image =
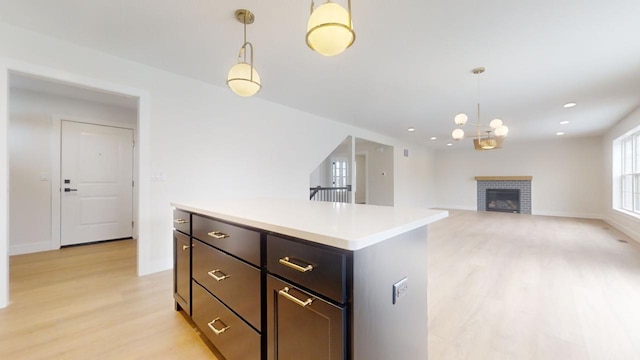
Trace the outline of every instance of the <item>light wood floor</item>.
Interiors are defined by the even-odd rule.
[[[601,221],[465,211],[452,211],[448,218],[429,227],[429,360],[464,359],[640,359],[640,246]],[[215,359],[190,323],[173,310],[171,270],[139,278],[135,274],[135,241],[120,241],[43,253],[11,257],[11,305],[0,311],[0,359]]]
[[[204,359],[215,359],[207,347],[180,313],[173,310],[172,293],[172,271],[166,271],[142,277],[136,277],[136,244],[134,240],[125,240],[85,246],[66,248],[56,251],[10,257],[10,306],[0,311],[0,359]]]
[[[430,360],[451,359],[618,359],[623,360],[640,359],[640,247],[602,221],[465,211],[454,211],[449,218],[430,227],[429,260],[429,356]],[[623,244],[618,239],[630,241]]]

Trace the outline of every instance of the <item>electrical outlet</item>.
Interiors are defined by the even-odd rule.
[[[394,284],[393,285],[393,304],[396,304],[400,298],[406,294],[408,290],[408,279],[405,277],[399,281]]]

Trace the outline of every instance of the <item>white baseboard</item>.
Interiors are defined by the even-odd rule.
[[[464,210],[477,211],[477,207],[464,206],[454,205],[440,205],[436,206],[433,206],[429,208],[438,209],[443,209],[460,210]]]
[[[616,221],[611,218],[606,218],[603,220],[613,227],[617,229],[635,241],[639,243],[640,243],[640,232],[636,231],[633,229],[625,225],[620,222]]]
[[[597,213],[585,213],[567,212],[545,211],[532,211],[532,215],[548,216],[563,217],[575,218],[596,219],[600,220],[604,219],[603,214]],[[432,208],[444,209],[459,210],[464,210],[477,211],[477,207],[449,205],[440,205]]]
[[[50,241],[43,241],[35,243],[29,244],[14,245],[10,245],[9,250],[9,256],[26,254],[47,251],[52,250]]]
[[[532,215],[550,216],[559,217],[577,218],[592,219],[603,220],[605,215],[598,213],[584,213],[566,212],[544,211],[532,211]]]
[[[138,276],[143,276],[162,271],[168,270],[173,268],[173,258],[169,256],[169,258],[156,261],[150,262],[143,264],[145,266],[139,266],[142,264],[139,264],[138,269]]]

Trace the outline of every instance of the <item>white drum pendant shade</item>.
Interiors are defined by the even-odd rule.
[[[319,53],[326,56],[333,56],[341,53],[353,43],[355,39],[355,35],[348,11],[341,6],[335,3],[325,3],[314,10],[309,19],[308,23],[306,39],[307,44],[310,48]]]
[[[227,81],[227,83],[233,92],[240,96],[249,97],[257,93],[261,88],[260,78],[255,68],[252,69],[251,65],[245,62],[240,62],[232,67],[229,71]]]

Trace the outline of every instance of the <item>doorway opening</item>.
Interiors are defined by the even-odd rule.
[[[137,176],[137,150],[133,146],[138,124],[138,98],[64,82],[9,71],[8,127],[9,177],[10,192],[9,201],[9,256],[58,249],[63,245],[93,242],[121,238],[137,237],[134,219],[137,213],[137,191],[134,180]],[[69,231],[67,223],[75,223],[77,232]],[[125,194],[123,199],[114,189],[124,190]]]

